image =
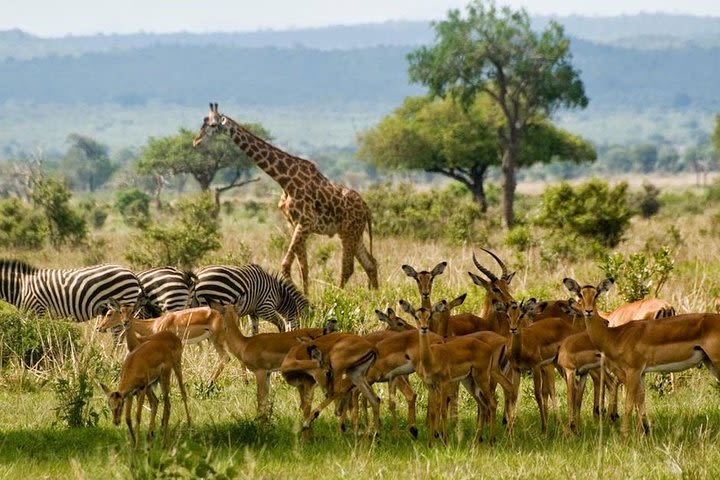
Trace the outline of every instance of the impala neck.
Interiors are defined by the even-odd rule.
[[[431,351],[428,335],[429,337],[429,329],[423,333],[422,329],[418,328],[419,340],[419,346],[418,363],[424,370],[429,371],[433,361],[432,354],[432,349]]]
[[[588,334],[592,343],[598,347],[602,351],[607,351],[607,347],[611,345],[613,342],[611,329],[606,325],[606,321],[599,313],[596,308],[590,317],[585,316],[585,323]]]
[[[238,326],[237,319],[226,319],[225,320],[226,328],[225,335],[227,347],[237,356],[243,358],[244,352],[251,337],[248,337],[243,334]]]
[[[509,348],[510,352],[510,357],[516,359],[521,356],[522,346],[522,327],[518,326],[517,330],[514,332],[510,331],[510,344]]]

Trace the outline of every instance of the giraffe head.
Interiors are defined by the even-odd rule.
[[[210,103],[210,108],[208,116],[204,117],[202,125],[193,141],[193,147],[196,147],[206,139],[211,137],[220,130],[223,124],[227,121],[226,117],[218,112],[218,103]]]

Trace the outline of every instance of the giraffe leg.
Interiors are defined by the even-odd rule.
[[[357,238],[353,237],[342,237],[342,260],[340,284],[340,288],[344,288],[347,282],[352,275],[354,270],[354,263],[357,247],[359,243]]]
[[[368,251],[360,241],[357,245],[355,255],[368,276],[369,288],[374,289],[379,289],[377,267],[377,262],[373,256]]]
[[[291,269],[293,261],[297,255],[300,266],[301,273],[303,281],[303,289],[305,294],[308,295],[308,285],[307,278],[308,274],[306,249],[305,242],[310,232],[299,223],[294,229],[289,248],[281,264],[282,275],[292,281]]]

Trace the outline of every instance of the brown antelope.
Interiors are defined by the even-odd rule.
[[[334,332],[297,345],[291,349],[283,360],[281,368],[284,373],[302,371],[313,377],[326,391],[326,399],[303,419],[303,434],[309,434],[314,419],[318,417],[321,411],[334,401],[348,394],[352,388],[357,388],[368,399],[373,411],[374,435],[379,432],[379,399],[366,379],[367,370],[375,361],[377,354],[376,347],[359,335],[339,332]],[[352,424],[357,425],[355,417]]]
[[[439,263],[429,272],[425,270],[418,272],[410,265],[402,265],[402,269],[406,275],[416,280],[421,298],[421,306],[427,308],[431,308],[431,296],[434,278],[443,273],[448,263],[445,261]]]
[[[176,374],[189,426],[191,421],[182,374],[181,362],[182,358],[182,343],[175,333],[164,331],[146,337],[143,342],[127,355],[121,371],[117,390],[111,391],[103,384],[99,384],[106,398],[113,415],[113,423],[119,426],[123,406],[125,411],[125,418],[133,446],[137,445],[138,441],[142,410],[145,395],[149,400],[151,409],[147,437],[148,446],[152,439],[158,404],[158,400],[153,390],[155,384],[160,383],[163,396],[163,415],[162,419],[163,445],[167,445],[167,434],[170,411],[170,401],[169,396],[171,371]],[[136,413],[137,435],[134,430],[131,416],[133,396],[138,396]]]
[[[562,341],[558,350],[556,363],[563,369],[566,382],[567,396],[567,408],[570,432],[579,433],[580,418],[585,382],[589,374],[594,383],[594,400],[593,415],[600,417],[602,401],[601,396],[600,354],[597,348],[592,342],[587,331],[583,331],[569,336]],[[618,383],[616,379],[606,371],[603,376],[605,385],[610,393],[608,417],[613,421],[617,419],[617,405]]]
[[[507,324],[506,317],[500,317],[496,315],[493,302],[501,302],[508,304],[515,301],[509,290],[509,286],[516,272],[509,272],[507,267],[498,256],[489,250],[480,248],[494,258],[501,268],[501,275],[499,278],[481,264],[480,264],[473,252],[473,261],[478,270],[486,276],[488,281],[471,272],[467,272],[475,284],[484,288],[486,292],[482,311],[479,312],[479,316],[488,320],[488,325],[489,329],[506,336],[509,336],[509,328]]]
[[[306,328],[290,331],[275,333],[263,333],[249,337],[244,336],[239,328],[236,309],[231,305],[220,305],[214,304],[215,307],[222,310],[226,325],[225,341],[228,349],[237,358],[255,375],[257,386],[257,410],[259,418],[266,417],[268,412],[267,405],[267,397],[269,392],[271,372],[280,371],[283,360],[289,351],[298,344],[298,339],[305,338],[315,338],[328,333],[328,329],[312,328]],[[310,399],[315,383],[310,377],[299,375],[288,381],[299,390],[302,409],[309,411],[309,406],[302,401]],[[334,328],[334,324],[330,324],[330,328]]]
[[[638,320],[610,329],[607,320],[599,316],[596,303],[598,297],[612,286],[613,280],[606,279],[596,286],[586,285],[581,287],[574,279],[566,278],[562,281],[566,288],[577,296],[579,305],[584,315],[590,339],[605,356],[611,369],[616,373],[626,389],[625,409],[622,421],[622,434],[628,435],[633,411],[637,412],[639,425],[645,433],[649,430],[645,409],[643,374],[649,372],[668,372],[681,371],[703,362],[716,378],[720,379],[720,315],[709,313],[686,314],[652,320]]]
[[[514,303],[506,305],[496,301],[496,308],[507,311],[510,328],[510,340],[508,356],[510,360],[512,374],[513,392],[512,411],[518,398],[520,382],[520,372],[524,370],[530,370],[533,378],[535,398],[540,412],[541,428],[543,434],[547,433],[547,399],[552,403],[555,416],[559,417],[554,392],[555,373],[549,375],[543,370],[544,366],[549,365],[555,360],[560,343],[567,337],[581,330],[582,325],[573,325],[560,318],[554,317],[546,318],[530,324],[529,320],[536,305],[535,299],[529,299],[520,304]]]
[[[118,325],[129,322],[132,326],[134,332],[141,337],[147,336],[162,331],[170,331],[178,335],[184,343],[191,344],[198,343],[208,339],[213,345],[219,357],[218,363],[208,383],[212,385],[221,373],[229,358],[226,350],[224,337],[226,328],[222,315],[218,311],[206,306],[168,312],[161,316],[156,318],[144,320],[133,318],[133,308],[122,307],[116,302],[110,302],[108,310],[103,318],[96,328],[97,332],[104,332]]]
[[[495,395],[491,388],[490,383],[495,371],[494,364],[497,360],[494,350],[485,343],[473,338],[457,337],[442,343],[431,344],[428,335],[431,334],[429,324],[432,312],[422,307],[412,313],[418,323],[418,354],[415,363],[415,371],[427,386],[430,392],[427,408],[433,413],[430,417],[432,435],[447,441],[447,398],[452,384],[458,382],[463,384],[476,402],[478,415],[476,429],[476,441],[481,439],[486,411],[489,424],[489,438],[492,442],[495,437],[495,414],[497,403]]]

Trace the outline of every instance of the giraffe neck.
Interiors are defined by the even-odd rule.
[[[228,120],[224,125],[224,130],[238,147],[260,168],[272,178],[285,190],[292,189],[293,178],[305,171],[308,181],[311,175],[315,176],[319,173],[312,162],[294,156],[276,147],[254,134],[244,127],[228,117],[224,117]]]

